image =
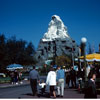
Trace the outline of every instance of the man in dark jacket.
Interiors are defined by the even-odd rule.
[[[72,65],[71,69],[70,74],[71,83],[72,87],[76,87],[76,72],[73,67]]]
[[[37,81],[39,81],[39,73],[35,70],[35,66],[33,66],[33,70],[29,73],[30,81],[31,89],[32,87],[33,96],[35,96],[37,92]]]
[[[94,72],[90,72],[89,75],[89,80],[85,89],[85,94],[84,98],[97,98],[97,93],[95,84],[96,74]]]

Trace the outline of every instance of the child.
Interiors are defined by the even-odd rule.
[[[42,95],[45,93],[46,83],[45,84],[43,79],[41,84],[40,82],[39,85],[41,87],[41,91]]]

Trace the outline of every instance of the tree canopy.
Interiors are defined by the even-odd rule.
[[[60,56],[56,57],[56,65],[61,66],[65,66],[69,67],[70,64],[71,66],[71,59],[67,56],[61,55],[63,56]]]
[[[7,65],[14,63],[17,63],[23,65],[31,65],[36,63],[36,60],[34,59],[35,49],[33,44],[31,43],[33,42],[29,42],[29,43],[21,39],[19,40],[17,40],[15,36],[8,39],[7,40],[4,34],[1,34],[0,37],[0,70],[1,70],[5,69]]]

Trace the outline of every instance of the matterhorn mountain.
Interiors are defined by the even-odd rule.
[[[64,24],[62,20],[61,20],[59,16],[55,15],[53,15],[50,22],[48,26],[48,30],[47,31],[44,35],[42,39],[41,39],[37,49],[36,54],[35,56],[38,61],[47,60],[49,58],[56,56],[61,56],[62,54],[69,55],[71,56],[73,51],[74,56],[77,57],[78,55],[78,51],[79,49],[75,41],[76,40],[74,40],[69,36],[67,28]]]
[[[51,17],[53,18],[52,19],[49,24],[48,30],[44,35],[42,40],[45,41],[52,41],[56,39],[57,38],[62,38],[60,39],[69,38],[69,36],[67,32],[67,29],[62,21],[59,16],[55,15]]]

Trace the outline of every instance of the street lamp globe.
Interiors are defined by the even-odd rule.
[[[87,77],[86,64],[86,58],[85,49],[87,40],[84,36],[82,39],[81,37],[81,43],[83,44],[83,48],[84,52],[83,50],[84,55],[83,53],[84,58],[84,62],[85,74],[85,81],[87,81]]]
[[[84,36],[82,39],[81,37],[81,42],[85,44],[87,41],[87,40]]]

